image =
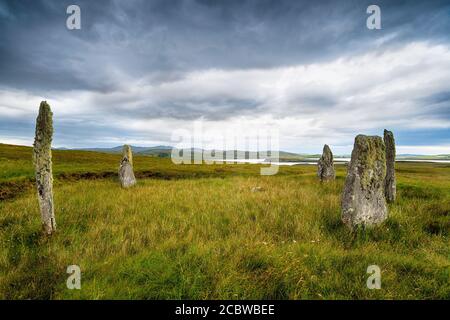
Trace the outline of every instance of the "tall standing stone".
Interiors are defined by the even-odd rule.
[[[119,174],[119,178],[121,185],[123,188],[127,188],[132,186],[136,184],[136,180],[134,175],[132,163],[130,159],[132,160],[132,151],[130,146],[126,145],[124,145],[123,150],[123,154],[118,173]]]
[[[386,167],[385,146],[381,137],[373,136],[358,135],[355,140],[344,188],[342,203],[342,220],[348,227],[353,228],[360,225],[365,226],[369,226],[381,223],[387,218],[388,214],[384,192],[384,182],[386,175]]]
[[[387,202],[394,202],[396,197],[396,189],[395,166],[395,159],[396,155],[395,144],[395,140],[392,132],[385,129],[384,132],[384,141],[386,149],[386,171],[385,186],[384,184],[385,190],[385,195]]]
[[[124,145],[123,147],[122,158],[127,157],[128,160],[131,165],[133,165],[133,163],[132,150],[130,145]]]
[[[42,101],[40,105],[39,112],[36,122],[36,126],[33,153],[33,160],[35,168],[36,182],[41,217],[44,230],[47,234],[51,234],[56,231],[56,224],[54,212],[53,195],[52,155],[51,147],[53,132],[53,124],[52,117],[53,115],[49,106],[46,101]]]
[[[334,180],[335,178],[335,172],[333,160],[333,155],[329,146],[325,144],[323,149],[323,153],[321,157],[318,162],[318,176],[321,181],[325,181]]]

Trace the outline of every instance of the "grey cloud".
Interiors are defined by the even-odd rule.
[[[444,91],[442,92],[436,93],[432,95],[426,97],[421,100],[426,103],[437,104],[446,103],[449,107],[450,110],[450,91]]]
[[[186,100],[182,99],[178,100],[176,99],[153,104],[144,102],[137,108],[125,108],[119,105],[106,105],[100,106],[104,111],[119,117],[126,117],[130,119],[150,119],[167,118],[183,120],[193,120],[201,118],[205,120],[224,120],[238,116],[253,115],[257,114],[259,108],[262,103],[255,100],[224,98],[215,97],[210,99],[198,99]]]
[[[367,111],[359,105],[341,101],[371,87],[376,80],[380,86],[392,79],[376,79],[377,75],[359,80],[356,76],[343,92],[331,91],[327,88],[307,88],[288,95],[283,105],[265,100],[264,92],[254,96],[245,92],[247,84],[232,78],[233,87],[208,94],[190,84],[186,88],[175,85],[173,91],[160,93],[161,86],[182,82],[194,72],[210,69],[227,70],[270,70],[282,67],[317,64],[349,58],[369,52],[382,53],[415,41],[425,41],[431,45],[442,43],[448,46],[450,38],[450,3],[446,1],[376,1],[382,11],[382,30],[367,30],[366,25],[366,7],[374,2],[367,0],[329,1],[265,0],[185,0],[124,1],[52,0],[21,1],[0,0],[0,88],[23,91],[35,96],[52,97],[62,96],[74,102],[82,91],[93,110],[88,114],[74,114],[57,120],[58,143],[68,142],[91,145],[93,137],[127,137],[139,140],[147,137],[136,131],[123,129],[98,121],[106,118],[115,120],[168,119],[194,120],[200,118],[213,121],[226,120],[235,116],[271,115],[276,118],[304,115],[322,119],[322,115],[354,112],[360,119],[383,120],[384,115],[371,104]],[[418,107],[411,111],[412,115],[440,119],[450,119],[448,91],[434,92],[415,102]],[[0,119],[0,132],[2,136],[32,136],[34,116],[27,119]],[[74,3],[80,5],[82,12],[82,30],[70,31],[65,28],[67,6]],[[401,66],[388,75],[399,79],[406,79],[418,70]],[[133,89],[152,87],[155,91],[134,93]],[[407,101],[409,96],[395,95],[396,101]],[[151,135],[157,139],[164,139],[156,130]],[[333,128],[333,133],[348,129]]]
[[[449,4],[444,1],[434,1],[418,3],[414,1],[379,1],[382,11],[383,30],[374,32],[365,28],[367,1],[323,1],[319,3],[308,1],[176,1],[76,1],[82,9],[82,31],[68,31],[65,27],[65,8],[74,1],[3,1],[1,3],[2,12],[13,18],[0,20],[0,84],[22,89],[39,90],[64,90],[83,89],[107,92],[116,90],[127,77],[136,79],[166,72],[178,74],[194,70],[211,68],[228,69],[268,68],[303,63],[318,62],[344,55],[352,55],[375,47],[374,41],[392,32],[398,34],[384,46],[400,44],[411,39],[448,40],[450,25],[448,17]]]
[[[119,128],[106,122],[101,122],[97,120],[80,120],[76,121],[55,117],[54,122],[54,138],[53,145],[56,147],[64,146],[65,147],[76,147],[76,148],[99,145],[111,147],[125,143],[126,140],[148,141],[149,144],[152,141],[157,144],[170,139],[166,132],[162,133],[157,129],[143,133],[123,128]],[[35,115],[19,119],[4,118],[0,119],[0,136],[5,139],[13,139],[18,138],[27,145],[32,145],[35,127]]]
[[[430,118],[441,119],[450,119],[450,91],[444,91],[442,92],[434,93],[419,100],[418,103],[423,106],[421,109],[422,115]]]

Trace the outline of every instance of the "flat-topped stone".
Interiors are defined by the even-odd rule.
[[[360,225],[369,226],[381,223],[387,218],[388,214],[384,192],[384,182],[386,175],[386,167],[385,146],[381,137],[373,136],[358,135],[355,140],[344,188],[342,202],[342,220],[348,227],[353,228]]]

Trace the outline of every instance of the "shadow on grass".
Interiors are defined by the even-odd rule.
[[[367,227],[363,226],[356,227],[355,229],[351,230],[341,221],[340,215],[334,215],[324,215],[324,231],[330,236],[336,240],[336,242],[341,243],[345,249],[353,249],[367,244],[379,242],[394,243],[398,243],[408,236],[406,228],[402,227],[398,221],[391,217],[381,224],[376,226]],[[414,242],[409,244],[414,245]]]

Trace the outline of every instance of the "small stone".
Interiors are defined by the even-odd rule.
[[[395,158],[396,154],[395,145],[395,140],[392,132],[385,129],[384,132],[384,141],[386,149],[386,166],[385,191],[386,202],[394,202],[396,197],[396,189],[395,166]]]
[[[123,158],[119,170],[119,178],[121,185],[123,188],[127,188],[132,186],[136,184],[136,180],[133,171],[133,169],[127,158]]]
[[[124,188],[128,188],[136,184],[136,180],[134,175],[132,163],[131,163],[130,159],[132,159],[132,151],[130,146],[128,145],[124,145],[123,150],[123,156],[120,165],[118,175],[119,173],[119,179],[122,187]]]
[[[385,146],[381,137],[373,136],[358,135],[355,140],[350,163],[345,183],[342,201],[342,220],[348,227],[353,228],[360,225],[365,226],[369,226],[381,223],[387,218],[388,214],[384,192],[384,182],[386,175],[386,167]]]
[[[335,172],[333,160],[333,155],[329,146],[325,144],[323,149],[323,153],[321,157],[318,162],[318,171],[317,175],[321,181],[325,181],[334,180],[335,178]]]

